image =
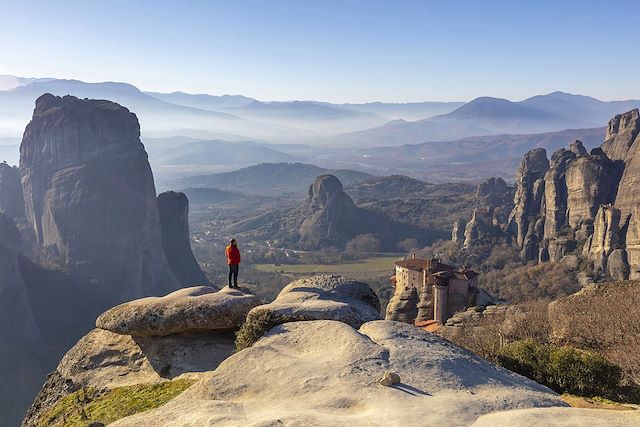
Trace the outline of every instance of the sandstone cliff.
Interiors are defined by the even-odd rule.
[[[46,93],[38,98],[32,119],[26,128],[20,148],[20,169],[28,224],[32,228],[38,243],[52,257],[68,268],[94,281],[94,287],[118,299],[137,297],[178,287],[165,257],[162,246],[158,209],[153,178],[145,150],[140,140],[139,124],[135,115],[119,105],[109,101],[79,99],[72,96],[58,97]]]

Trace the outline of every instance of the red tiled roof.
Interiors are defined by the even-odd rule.
[[[432,260],[434,263],[433,267],[435,271],[452,271],[453,267],[447,265],[434,260],[418,258],[410,258],[400,261],[396,262],[396,265],[402,267],[416,271],[421,271],[428,270],[432,265]]]

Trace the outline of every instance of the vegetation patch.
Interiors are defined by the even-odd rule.
[[[171,400],[193,384],[194,380],[183,379],[150,384],[140,384],[115,388],[110,390],[101,390],[91,387],[85,387],[61,399],[50,409],[40,417],[37,423],[37,427],[55,426],[76,427],[85,427],[93,422],[99,422],[106,425],[121,418],[159,407]]]
[[[635,410],[635,408],[606,398],[597,396],[593,397],[585,397],[573,395],[568,393],[565,393],[560,396],[562,400],[571,406],[576,408],[593,409],[620,410],[620,411]]]
[[[530,339],[513,342],[502,347],[498,354],[498,363],[506,368],[532,379],[549,387],[560,393],[566,392],[583,396],[611,396],[618,387],[621,377],[621,369],[597,353],[578,349],[568,346],[559,347],[548,344],[540,344]]]
[[[256,314],[247,319],[236,333],[236,341],[235,339],[236,349],[239,351],[252,346],[256,342],[267,332],[274,327],[280,324],[291,322],[309,320],[304,318],[289,316],[274,316],[272,312],[267,309],[256,311]]]

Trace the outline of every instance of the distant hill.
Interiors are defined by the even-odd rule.
[[[270,138],[281,139],[301,137],[309,134],[305,131],[287,128],[279,125],[253,122],[226,112],[219,112],[170,103],[142,92],[134,86],[126,83],[113,82],[89,83],[76,80],[48,79],[36,79],[31,81],[27,79],[22,85],[6,90],[0,90],[0,127],[23,130],[33,110],[35,101],[41,94],[48,93],[61,96],[69,94],[82,98],[103,99],[111,100],[127,108],[138,116],[143,134],[147,131],[169,131],[179,128],[186,128],[241,135],[245,138]]]
[[[355,132],[337,137],[336,141],[344,143],[366,145],[398,145],[457,139],[472,136],[503,134],[541,133],[571,129],[602,127],[611,117],[640,106],[640,100],[614,101],[606,102],[590,97],[559,92],[554,92],[549,94],[537,96],[518,102],[509,101],[505,99],[486,97],[477,98],[449,113],[422,120],[412,122],[402,121],[395,121],[376,128]]]
[[[344,150],[340,153],[332,153],[326,157],[325,161],[333,160],[348,167],[352,164],[361,167],[365,166],[382,174],[406,174],[433,182],[439,182],[455,180],[477,180],[491,176],[500,176],[510,181],[523,154],[533,148],[544,148],[550,153],[567,145],[577,139],[581,140],[588,150],[597,146],[604,140],[604,128],[591,128],[589,129],[572,129],[554,132],[535,134],[509,134],[476,136],[447,141],[364,148],[357,150]]]
[[[217,188],[251,195],[303,197],[307,195],[309,185],[318,175],[331,174],[336,176],[346,185],[351,185],[372,178],[371,174],[350,170],[342,169],[336,170],[321,168],[317,166],[299,163],[265,163],[233,171],[216,174],[195,176],[184,178],[178,181],[178,187],[198,187]]]
[[[147,94],[164,101],[180,105],[214,111],[219,111],[230,108],[241,107],[257,100],[240,95],[227,95],[217,96],[205,94],[190,94],[178,91],[170,93],[150,92],[144,92]]]
[[[414,120],[426,119],[434,116],[448,113],[465,104],[464,102],[426,102],[404,103],[394,103],[373,102],[358,104],[354,103],[338,104],[341,107],[359,111],[374,113],[391,119]]]
[[[271,148],[268,144],[250,141],[201,140],[183,137],[176,137],[172,138],[144,138],[145,146],[149,154],[150,160],[153,165],[221,165],[242,164],[247,165],[265,162],[290,162],[296,160],[295,156]]]

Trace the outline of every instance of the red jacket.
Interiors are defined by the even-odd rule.
[[[241,258],[240,252],[237,246],[233,245],[227,245],[225,253],[226,253],[227,261],[229,265],[233,265],[240,264]]]

